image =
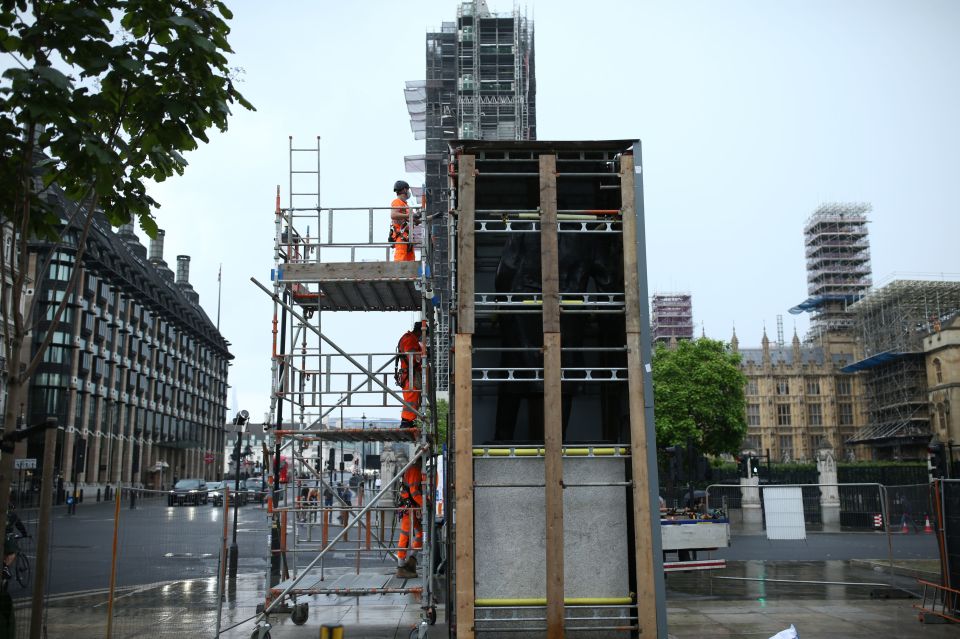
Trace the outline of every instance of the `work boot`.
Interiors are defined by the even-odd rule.
[[[397,567],[396,576],[397,577],[405,579],[410,579],[415,578],[418,576],[415,568],[409,567],[409,560]]]
[[[418,563],[416,555],[412,555],[407,558],[404,565],[412,571],[416,572],[418,565]]]

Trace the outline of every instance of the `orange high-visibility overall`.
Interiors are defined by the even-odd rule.
[[[422,347],[416,335],[408,330],[400,339],[397,349],[400,361],[403,395],[403,400],[419,411],[421,398],[421,387]],[[405,404],[401,412],[401,420],[412,421],[417,420],[417,413],[411,410]],[[409,369],[411,358],[413,361],[413,371]],[[412,359],[410,353],[414,353]]]
[[[405,471],[400,491],[401,503],[407,507],[403,512],[401,522],[401,530],[398,545],[398,557],[402,560],[406,559],[411,539],[411,530],[414,530],[412,549],[422,549],[423,535],[421,517],[421,508],[423,504],[423,496],[421,490],[423,476],[418,463]]]
[[[391,203],[391,207],[395,209],[401,209],[401,213],[405,216],[403,220],[391,220],[392,234],[394,238],[394,254],[393,261],[415,261],[415,255],[413,246],[410,242],[409,215],[409,210],[405,201],[399,198],[395,198]]]

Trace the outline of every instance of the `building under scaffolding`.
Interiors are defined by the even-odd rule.
[[[855,328],[865,358],[844,368],[843,373],[864,372],[869,416],[867,426],[856,433],[849,443],[869,445],[874,449],[874,458],[924,458],[931,433],[928,406],[927,379],[923,342],[924,337],[940,330],[940,326],[960,312],[960,282],[945,281],[898,280],[869,294],[849,308],[856,320]]]
[[[691,340],[693,336],[692,300],[690,293],[668,293],[654,295],[651,302],[652,312],[651,318],[652,328],[652,337],[654,344],[668,342],[672,339],[683,340]]]
[[[425,139],[425,155],[407,160],[408,170],[425,171],[423,206],[431,222],[435,265],[432,275],[435,298],[441,309],[437,316],[437,390],[443,392],[449,388],[449,359],[442,354],[449,353],[449,305],[452,274],[449,270],[449,220],[450,198],[447,186],[449,158],[448,141],[458,139],[510,140],[536,140],[536,126],[534,44],[533,22],[515,8],[509,13],[492,13],[484,0],[475,0],[459,4],[456,22],[443,22],[440,31],[426,34],[426,81],[407,83],[406,97],[415,139]]]
[[[871,288],[871,268],[866,215],[873,209],[868,203],[828,203],[818,207],[805,224],[804,233],[809,299],[789,311],[795,315],[807,311],[813,312],[808,339],[815,339],[827,332],[848,329],[855,323],[847,307],[861,298]]]

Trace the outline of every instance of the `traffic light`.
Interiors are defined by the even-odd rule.
[[[741,460],[741,476],[746,478],[757,477],[760,471],[759,458],[750,455],[746,455]]]
[[[948,477],[949,473],[947,466],[946,450],[943,444],[937,441],[932,441],[928,446],[928,468],[932,478],[944,478]]]

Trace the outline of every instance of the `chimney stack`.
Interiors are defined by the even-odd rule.
[[[149,259],[151,263],[166,265],[163,259],[163,250],[165,231],[161,229],[157,231],[157,237],[150,240],[149,255]]]
[[[190,256],[186,255],[179,255],[177,258],[177,263],[176,282],[179,286],[186,287],[190,287],[189,278],[189,270]]]

